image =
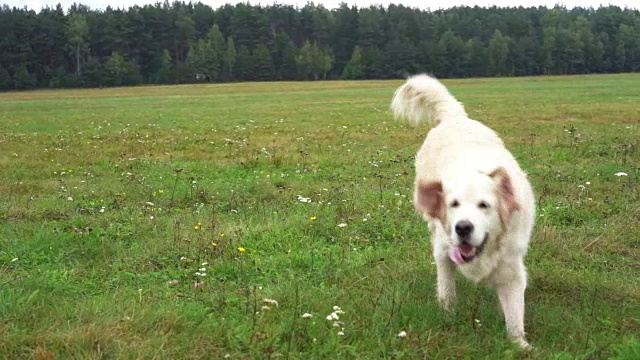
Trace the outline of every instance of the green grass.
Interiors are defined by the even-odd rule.
[[[640,351],[640,239],[639,132],[640,74],[623,75],[462,80],[445,82],[472,115],[498,131],[529,174],[537,194],[539,218],[526,262],[529,274],[525,326],[534,351],[525,354],[507,341],[501,312],[493,291],[458,278],[459,294],[455,317],[439,309],[434,295],[435,274],[426,227],[412,207],[413,158],[428,129],[415,129],[392,120],[387,110],[398,81],[237,84],[4,93],[0,99],[0,359],[105,359],[252,358],[318,359],[519,358],[638,358]],[[340,305],[344,336],[325,317]],[[278,307],[263,302],[264,298],[277,300]],[[621,170],[629,176],[613,176]]]

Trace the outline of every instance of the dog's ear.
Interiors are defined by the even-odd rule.
[[[516,200],[515,191],[510,177],[503,167],[499,167],[488,175],[495,181],[498,186],[499,204],[499,215],[503,226],[506,226],[514,212],[519,209],[519,205]]]
[[[418,182],[415,195],[415,205],[416,209],[422,212],[426,212],[430,217],[439,219],[443,222],[445,214],[443,187],[441,181],[435,181],[426,183]]]

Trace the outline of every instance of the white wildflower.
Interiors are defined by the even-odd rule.
[[[340,331],[336,334],[339,336],[344,336],[345,335],[343,331]]]
[[[337,225],[338,227],[343,228],[347,226],[347,224],[345,223],[341,223]]]
[[[263,302],[269,304],[273,305],[277,307],[279,306],[277,301],[272,299],[265,299],[267,298],[263,299]]]
[[[299,202],[306,203],[310,203],[312,199],[298,195],[297,199],[298,199]]]
[[[618,172],[614,174],[616,175],[614,176],[619,176],[617,177],[624,176],[628,176],[628,174],[624,172]]]
[[[337,320],[339,319],[338,315],[334,312],[335,313],[332,313],[325,318],[330,321]]]
[[[302,318],[311,318],[314,316],[310,313],[306,313],[302,315]]]
[[[406,331],[401,331],[397,336],[401,338],[405,338],[407,335]]]
[[[73,201],[73,199],[70,195],[67,199],[69,201]]]

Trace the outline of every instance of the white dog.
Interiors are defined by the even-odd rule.
[[[524,298],[527,279],[523,258],[526,254],[535,219],[535,201],[533,191],[527,177],[497,134],[485,125],[469,118],[464,108],[437,79],[425,75],[417,75],[410,78],[396,90],[390,107],[396,117],[419,122],[428,121],[433,125],[416,157],[415,207],[428,223],[432,237],[433,253],[437,268],[437,294],[441,305],[450,310],[455,300],[455,272],[457,267],[465,277],[476,283],[483,282],[495,288],[503,310],[508,336],[522,347],[529,347],[525,339],[524,322]]]

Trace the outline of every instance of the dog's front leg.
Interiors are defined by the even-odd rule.
[[[442,254],[438,254],[434,254],[437,271],[437,294],[439,302],[444,309],[451,312],[456,299],[455,278],[455,264],[451,261],[446,253]]]
[[[524,301],[526,284],[521,281],[515,281],[513,282],[501,285],[496,288],[501,305],[504,314],[507,332],[510,339],[515,342],[521,347],[526,349],[531,347],[530,346],[525,339],[524,322]]]

